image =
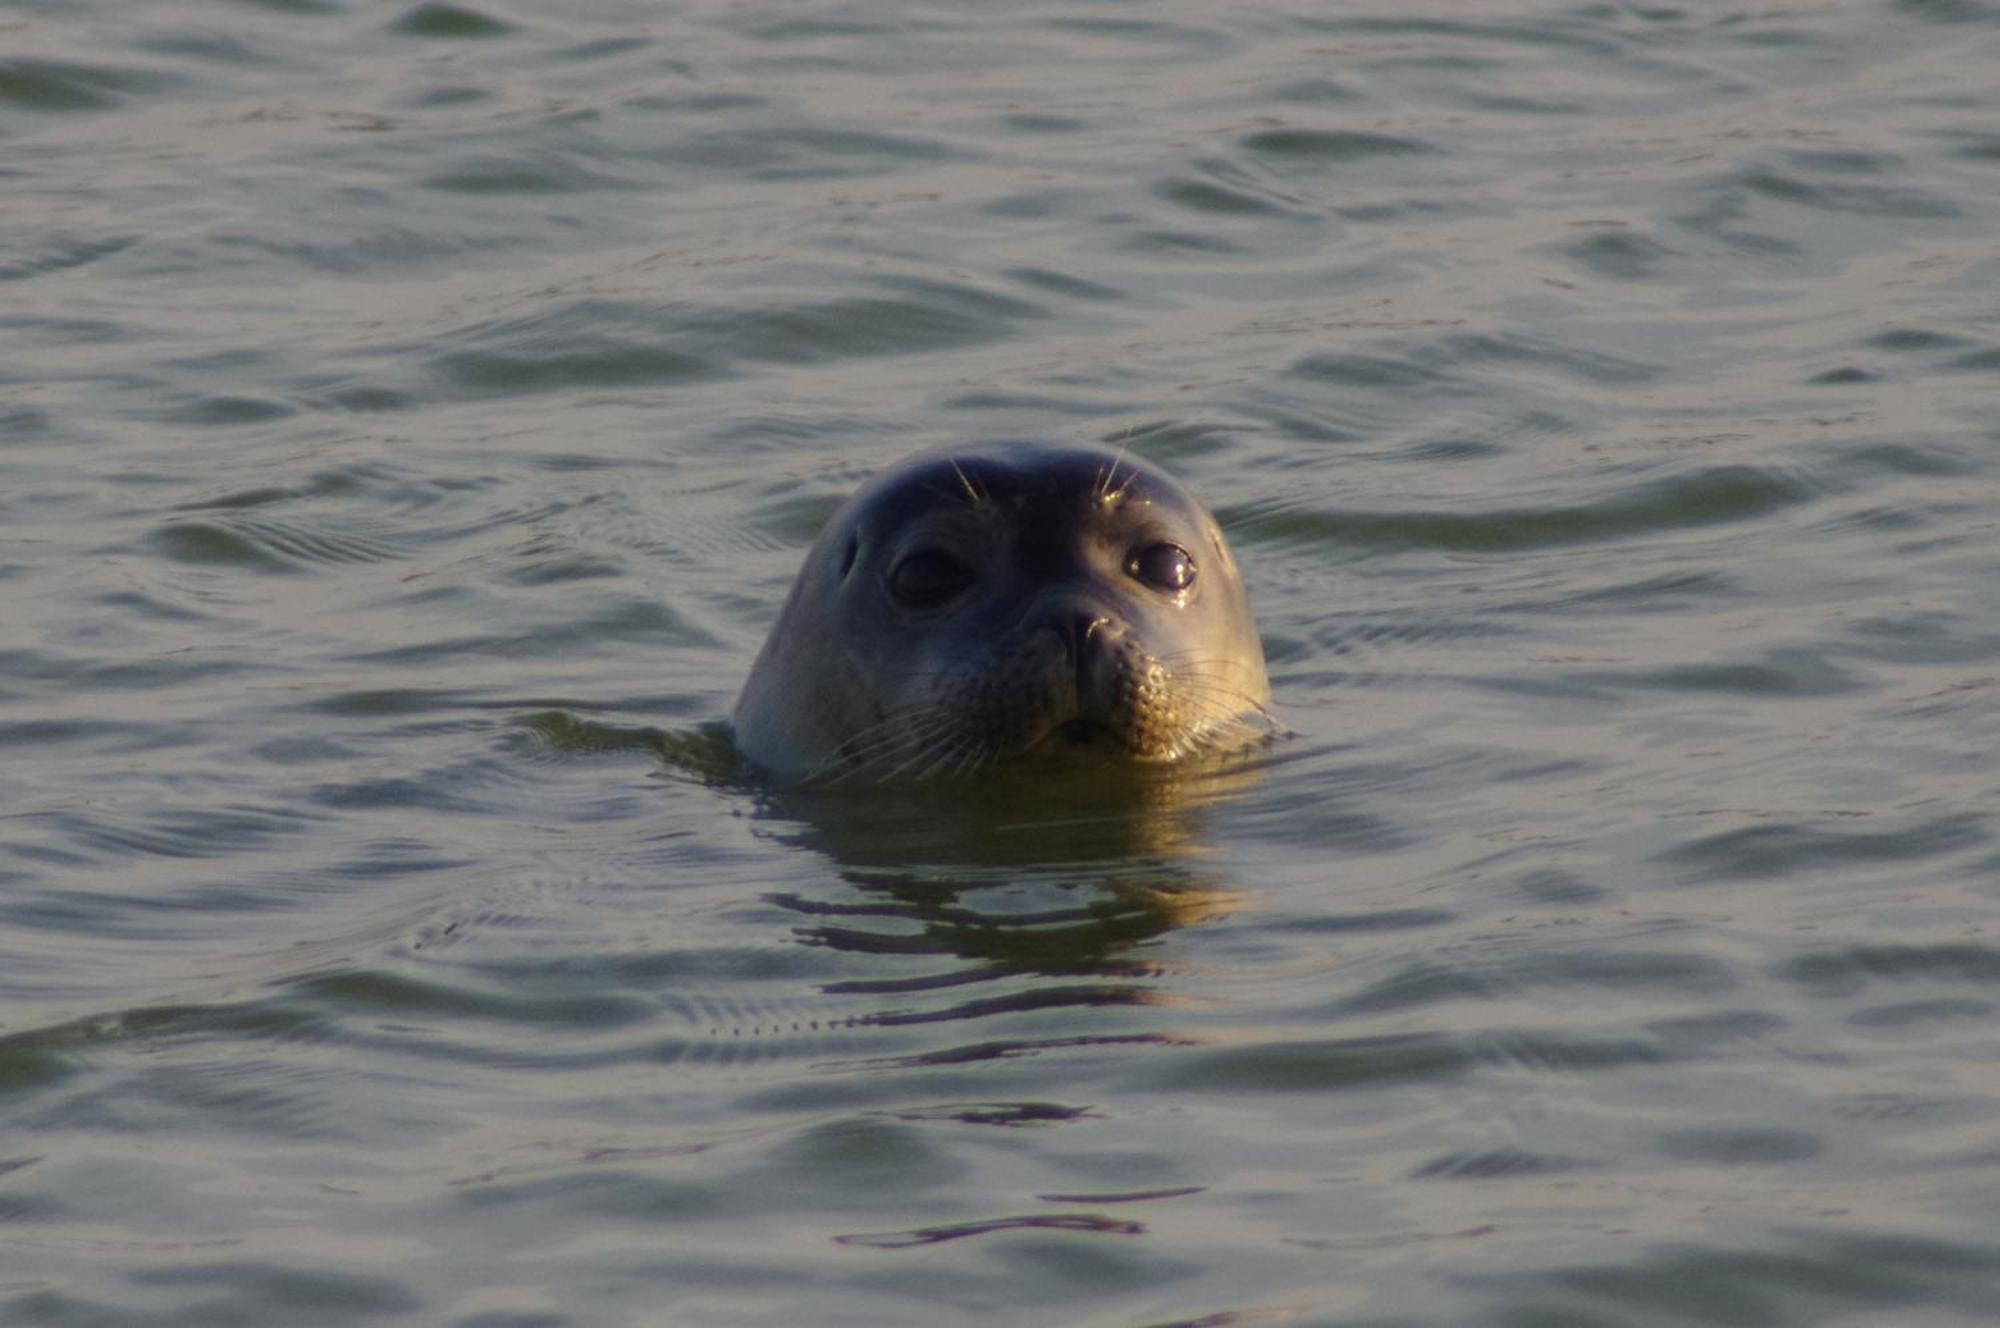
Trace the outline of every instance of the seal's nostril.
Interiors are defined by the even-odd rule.
[[[1072,662],[1081,667],[1090,652],[1093,640],[1110,621],[1104,615],[1088,611],[1078,611],[1059,618],[1056,630]]]
[[[1058,633],[1062,638],[1079,698],[1086,697],[1093,692],[1093,678],[1102,672],[1100,665],[1104,644],[1102,633],[1110,624],[1110,618],[1091,610],[1079,610],[1065,615],[1059,622]]]

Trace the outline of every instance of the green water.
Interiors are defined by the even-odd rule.
[[[0,7],[0,1320],[10,1325],[1227,1325],[1984,1323],[2000,1287],[2000,845],[2000,78],[2000,9],[1981,0],[1791,6],[1027,4],[377,4],[316,0],[53,0]],[[769,796],[730,774],[714,733],[808,543],[843,493],[903,453],[956,439],[1027,435],[1124,446],[1169,468],[1217,510],[1246,569],[1289,738],[1254,766],[1159,786]]]

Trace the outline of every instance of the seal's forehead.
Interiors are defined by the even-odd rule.
[[[915,456],[883,475],[863,495],[874,518],[891,524],[936,510],[941,503],[970,510],[991,506],[1018,511],[1027,508],[1058,508],[1070,510],[1143,501],[1197,509],[1197,505],[1170,477],[1133,456],[1094,449],[1023,444],[945,449]]]

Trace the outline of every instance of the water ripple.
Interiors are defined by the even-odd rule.
[[[311,833],[324,819],[306,810],[285,806],[238,805],[203,809],[182,809],[149,814],[104,812],[31,812],[22,819],[29,826],[45,828],[55,839],[98,861],[112,861],[136,856],[186,859],[224,857],[283,838]]]
[[[17,251],[28,250],[19,256],[0,259],[0,281],[17,281],[75,269],[125,251],[138,241],[137,235],[124,234],[86,238],[70,235],[44,237],[31,245],[15,241],[8,247]]]
[[[1920,946],[1860,945],[1836,951],[1804,954],[1787,961],[1781,968],[1784,976],[1822,995],[1851,995],[1876,982],[1935,981],[1957,986],[1987,987],[2000,982],[2000,949],[1973,943]]]
[[[1961,853],[1991,842],[1984,815],[1955,813],[1916,822],[1901,829],[1873,830],[1834,823],[1782,822],[1720,832],[1691,840],[1663,853],[1661,858],[1696,879],[1753,879],[1782,877],[1805,871],[1828,871],[1880,863],[1906,863]]]
[[[315,566],[391,561],[405,556],[409,548],[398,540],[363,533],[314,528],[298,521],[230,515],[207,521],[180,520],[159,528],[149,542],[159,554],[174,561],[197,566],[220,566],[255,572],[286,573],[303,571]]]
[[[0,245],[0,1099],[0,1318],[9,1323],[632,1323],[1105,1324],[1975,1321],[2000,1271],[1992,1224],[1996,678],[1994,226],[2000,191],[1986,0],[1707,11],[1668,5],[1492,10],[1455,0],[1273,11],[1190,3],[995,5],[269,0],[59,0],[10,10],[0,81],[8,236]],[[1227,777],[902,793],[763,788],[728,744],[728,702],[818,526],[866,474],[917,446],[1020,435],[1095,440],[1166,464],[1219,511],[1243,556],[1288,737]]]
[[[737,311],[661,308],[591,300],[566,304],[547,313],[468,328],[451,339],[461,347],[432,359],[439,373],[460,386],[480,392],[543,391],[638,384],[668,385],[739,371],[751,363],[814,364],[856,356],[870,357],[962,346],[1007,335],[1012,322],[1045,316],[1041,307],[1018,298],[945,282],[897,280],[884,282],[896,295]]]
[[[434,1],[410,7],[390,24],[390,30],[401,35],[444,40],[478,40],[504,36],[513,31],[513,25],[480,9]]]
[[[1731,464],[1653,480],[1624,492],[1581,504],[1489,508],[1484,511],[1345,511],[1305,506],[1299,499],[1282,499],[1226,510],[1222,517],[1236,537],[1250,544],[1351,545],[1380,549],[1415,548],[1454,552],[1498,553],[1620,540],[1657,532],[1758,519],[1813,497],[1814,488],[1789,473]]]
[[[0,60],[0,101],[26,111],[69,112],[109,111],[132,97],[144,97],[180,88],[185,81],[161,70],[137,66],[79,62],[18,56]]]
[[[1328,130],[1289,127],[1258,131],[1237,140],[1246,150],[1280,159],[1288,167],[1299,165],[1338,164],[1382,156],[1422,155],[1438,151],[1433,145],[1415,139],[1351,130]]]

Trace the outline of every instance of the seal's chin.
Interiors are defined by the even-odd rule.
[[[1066,720],[1054,727],[1048,741],[1072,748],[1114,748],[1122,750],[1127,746],[1124,737],[1106,722],[1091,718],[1077,717]]]
[[[1021,750],[1020,757],[1031,762],[1132,764],[1138,761],[1131,735],[1110,720],[1084,715],[1073,715],[1052,723]]]

